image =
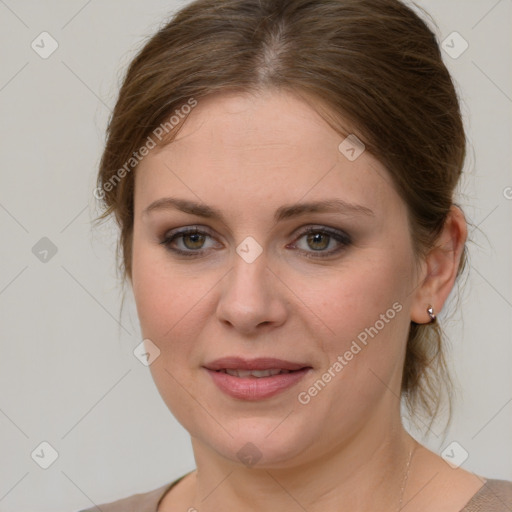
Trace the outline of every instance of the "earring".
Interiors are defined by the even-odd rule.
[[[433,307],[430,305],[428,305],[427,310],[427,312],[430,318],[430,322],[428,323],[434,323],[436,320],[436,316],[434,313]]]

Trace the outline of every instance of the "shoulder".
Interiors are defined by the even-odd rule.
[[[486,482],[478,492],[474,495],[461,512],[510,512],[512,509],[512,481],[508,481],[495,479],[487,479]]]
[[[172,482],[148,492],[135,494],[116,501],[94,506],[77,512],[97,512],[99,508],[103,512],[154,512],[157,510],[157,506],[160,500],[168,490],[176,482]]]

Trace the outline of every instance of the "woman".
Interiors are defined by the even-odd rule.
[[[119,223],[124,272],[132,285],[144,339],[145,357],[163,400],[190,434],[198,470],[151,492],[100,506],[103,511],[325,510],[454,512],[511,510],[512,483],[484,478],[459,468],[457,446],[451,448],[452,465],[416,442],[403,427],[400,412],[401,396],[414,414],[433,419],[441,404],[439,395],[448,385],[437,317],[465,264],[466,221],[453,199],[465,157],[465,138],[457,97],[434,35],[415,13],[397,0],[198,0],[183,9],[148,42],[130,66],[113,113],[99,175],[97,195],[105,201],[105,217],[113,213]]]

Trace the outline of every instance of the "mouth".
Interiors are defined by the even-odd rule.
[[[225,373],[234,377],[243,378],[253,377],[254,378],[260,378],[269,377],[277,375],[290,373],[292,370],[280,369],[253,370],[230,369],[222,369],[216,371]]]
[[[229,357],[210,362],[204,366],[219,390],[233,398],[254,401],[272,397],[295,385],[312,369],[310,365],[272,358],[261,358],[249,360],[236,357]]]
[[[247,359],[240,357],[224,357],[210,362],[204,365],[207,369],[214,371],[235,371],[240,372],[247,371],[256,372],[260,371],[273,372],[289,372],[298,370],[311,366],[306,363],[302,363],[269,357],[261,357],[253,359]]]

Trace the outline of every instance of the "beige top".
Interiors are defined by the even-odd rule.
[[[488,479],[483,487],[477,492],[460,512],[512,512],[512,481],[508,481],[492,479]],[[100,510],[103,512],[157,512],[158,506],[166,493],[186,475],[169,484],[165,485],[147,493],[138,494],[113,502],[78,511],[80,512],[96,512]]]

